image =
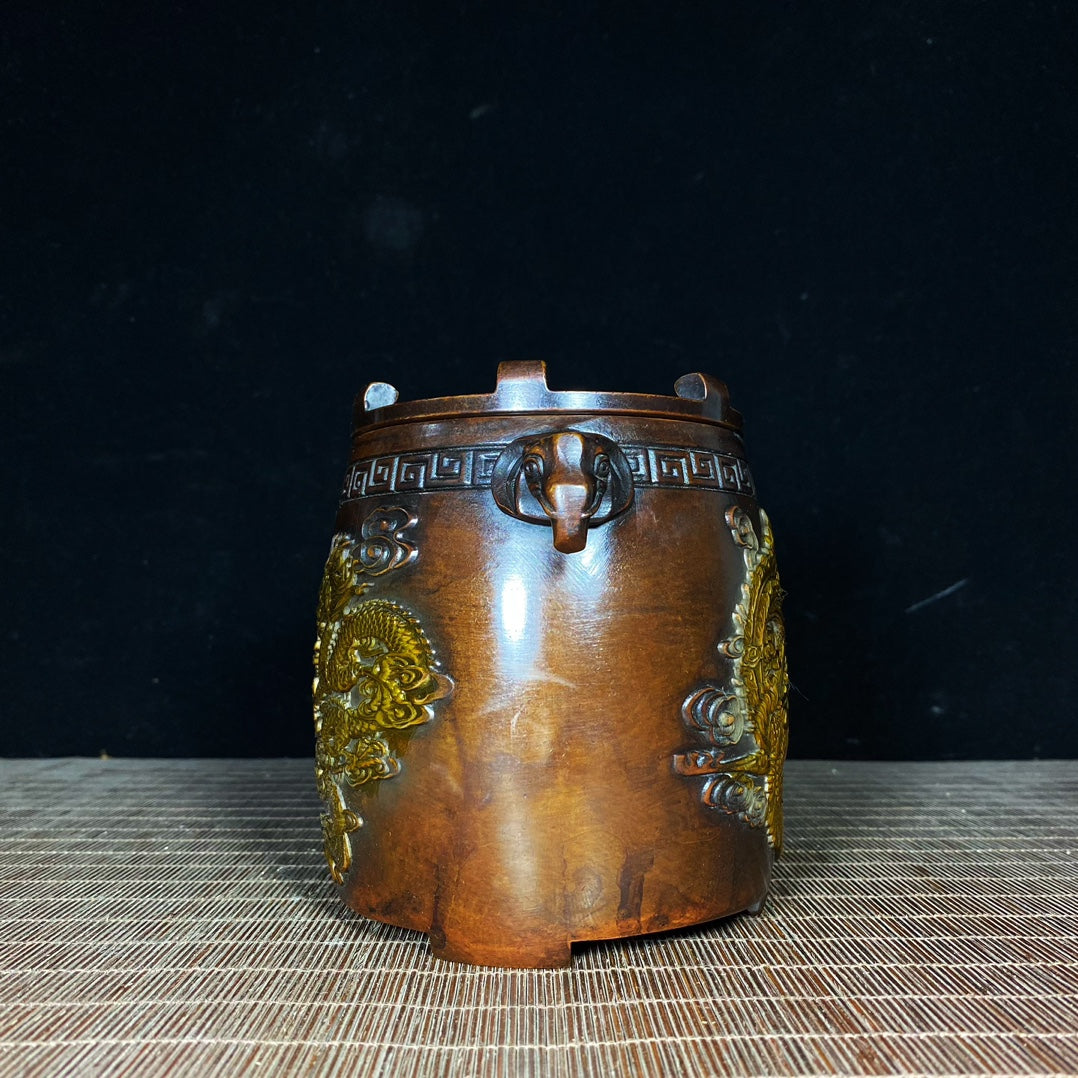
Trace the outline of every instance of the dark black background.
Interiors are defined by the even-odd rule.
[[[314,601],[348,448],[351,397],[370,379],[393,381],[407,398],[490,390],[498,359],[545,357],[553,387],[668,392],[678,374],[701,369],[725,379],[746,419],[749,456],[778,535],[793,676],[792,754],[941,758],[1076,755],[1076,512],[1078,60],[1074,6],[1017,2],[577,5],[558,11],[474,5],[222,3],[6,5],[0,29],[3,197],[0,347],[3,661],[1,752],[9,754],[278,755],[312,751],[308,700]]]

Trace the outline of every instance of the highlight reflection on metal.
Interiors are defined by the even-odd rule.
[[[518,643],[524,638],[528,615],[528,592],[520,573],[512,573],[506,577],[501,590],[501,621],[504,638],[511,643]]]
[[[362,599],[377,577],[414,561],[417,548],[403,536],[416,522],[416,517],[400,507],[380,508],[368,514],[358,539],[342,533],[335,536],[325,570],[318,605],[318,636],[315,647],[314,712],[316,735],[316,779],[319,793],[329,810],[321,816],[325,855],[333,878],[340,884],[353,859],[349,835],[362,827],[362,818],[345,804],[342,783],[354,787],[395,775],[400,771],[399,746],[393,745],[396,732],[430,721],[431,703],[450,694],[453,681],[436,670],[433,649],[416,617],[401,605],[385,599]]]
[[[760,509],[762,538],[758,539],[750,517],[737,505],[727,509],[726,520],[735,543],[742,549],[746,574],[732,618],[734,632],[718,646],[732,665],[728,686],[708,684],[691,692],[682,706],[682,717],[689,729],[700,736],[705,744],[674,756],[675,769],[686,776],[706,776],[700,795],[705,804],[735,816],[752,827],[765,826],[770,846],[782,849],[782,771],[787,748],[788,679],[781,605],[782,593],[775,563],[772,532],[766,513]]]

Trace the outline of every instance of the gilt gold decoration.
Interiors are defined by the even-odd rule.
[[[726,521],[735,543],[742,549],[746,575],[732,617],[733,633],[719,644],[720,652],[732,663],[728,685],[707,685],[691,693],[681,708],[685,724],[706,743],[675,756],[675,767],[680,774],[706,777],[700,794],[705,804],[733,815],[750,826],[766,828],[769,844],[778,851],[782,844],[782,771],[788,743],[787,713],[789,684],[785,656],[785,640],[781,608],[782,592],[775,562],[771,527],[765,511],[759,510],[762,536],[758,538],[750,516],[737,505],[726,511]]]
[[[363,522],[358,539],[344,533],[335,536],[325,569],[318,605],[318,635],[315,646],[314,713],[316,736],[316,776],[318,791],[328,810],[321,816],[325,855],[335,882],[341,883],[353,860],[349,836],[364,824],[360,816],[345,804],[343,786],[358,787],[400,773],[399,753],[409,728],[428,722],[432,715],[431,703],[449,694],[453,681],[437,671],[432,648],[416,616],[392,600],[364,598],[375,578],[412,562],[417,550],[404,536],[417,520],[408,511],[395,507],[375,509]]]

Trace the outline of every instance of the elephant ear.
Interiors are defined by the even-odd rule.
[[[521,508],[521,471],[527,448],[542,439],[543,435],[530,435],[516,440],[505,447],[497,459],[491,475],[491,491],[494,501],[504,513],[530,523],[547,524],[549,520],[544,513],[535,514]]]
[[[598,443],[610,462],[610,476],[608,482],[605,511],[596,512],[589,523],[593,526],[607,522],[625,511],[632,503],[635,493],[631,467],[625,455],[617,444],[611,440],[599,435],[589,434],[589,440]]]

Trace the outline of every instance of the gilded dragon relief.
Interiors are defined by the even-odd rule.
[[[782,594],[775,562],[772,533],[766,513],[760,510],[761,536],[757,535],[750,516],[736,505],[726,511],[726,521],[735,543],[742,551],[746,573],[732,617],[734,632],[719,644],[720,653],[731,662],[731,672],[727,686],[708,684],[690,694],[681,708],[686,725],[706,743],[675,756],[675,770],[684,775],[705,777],[701,795],[705,804],[735,816],[752,827],[765,827],[770,846],[782,849],[782,771],[788,743],[787,708],[789,682],[785,657],[785,640],[781,608]]]
[[[357,538],[343,533],[335,536],[325,569],[318,605],[318,635],[315,646],[314,715],[316,734],[316,777],[318,792],[328,809],[321,817],[325,855],[335,882],[341,883],[352,862],[350,834],[362,827],[362,818],[345,804],[343,785],[358,787],[399,774],[400,733],[431,719],[431,704],[452,692],[452,680],[437,671],[432,648],[416,616],[392,600],[365,597],[377,578],[414,561],[417,549],[406,537],[417,518],[405,509],[382,507],[367,515]]]

